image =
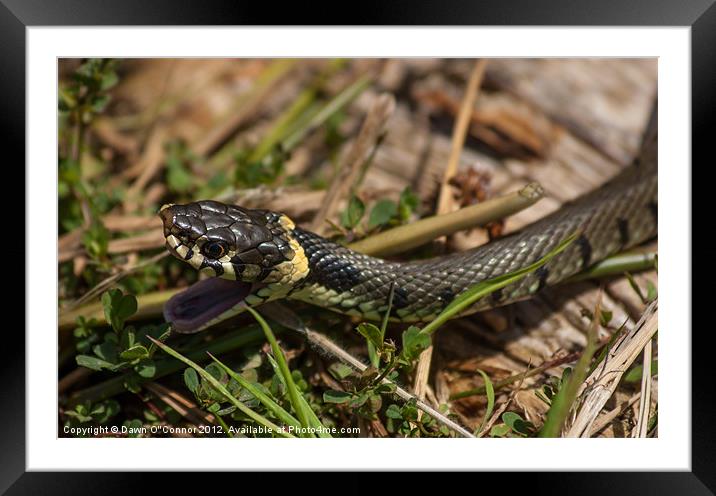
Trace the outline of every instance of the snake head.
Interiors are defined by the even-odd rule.
[[[171,254],[210,277],[173,296],[166,304],[164,310],[165,317],[177,332],[189,333],[196,332],[241,312],[248,306],[254,306],[279,296],[308,274],[308,263],[302,248],[292,236],[293,222],[283,214],[266,210],[247,209],[214,201],[199,201],[183,205],[175,204],[162,206],[160,213],[166,245]]]
[[[247,282],[278,282],[295,272],[297,246],[290,234],[294,224],[284,215],[273,211],[248,209],[207,200],[182,205],[176,204],[163,206],[159,213],[163,223],[165,240],[168,249],[173,255],[206,275]]]

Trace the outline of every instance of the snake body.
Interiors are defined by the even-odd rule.
[[[405,322],[424,321],[435,317],[458,295],[475,284],[525,267],[539,260],[575,232],[581,232],[576,241],[536,271],[478,301],[467,313],[502,305],[531,296],[543,288],[560,282],[611,255],[657,236],[657,140],[654,114],[639,154],[619,175],[600,187],[516,233],[472,250],[419,261],[401,262],[385,260],[361,254],[299,227],[283,214],[266,210],[252,210],[211,201],[201,201],[183,205],[167,205],[160,210],[167,246],[171,253],[209,275],[221,277],[202,281],[171,299],[165,307],[165,316],[178,332],[196,332],[241,312],[247,307],[280,298],[297,299],[335,311],[368,319],[379,319],[387,310],[392,291],[391,319]]]

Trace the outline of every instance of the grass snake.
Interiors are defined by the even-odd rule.
[[[534,295],[543,288],[558,283],[609,256],[657,236],[657,148],[656,115],[654,110],[637,157],[621,173],[600,187],[513,234],[471,250],[419,261],[399,262],[380,259],[358,253],[297,226],[284,214],[267,210],[249,209],[208,200],[184,204],[165,205],[160,211],[167,248],[173,255],[212,277],[198,282],[170,299],[165,306],[164,315],[175,331],[182,333],[197,332],[244,311],[247,307],[282,298],[301,300],[335,311],[372,320],[380,319],[387,310],[391,287],[393,292],[391,319],[406,322],[425,321],[434,318],[460,293],[479,282],[520,269],[537,261],[576,231],[582,232],[577,240],[546,264],[515,283],[484,298],[471,307],[468,313],[502,305]]]

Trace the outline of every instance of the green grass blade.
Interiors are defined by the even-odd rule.
[[[422,329],[421,333],[431,334],[437,330],[443,324],[470,306],[483,297],[490,294],[494,291],[514,283],[545,264],[554,257],[566,249],[581,233],[581,231],[577,231],[563,241],[556,247],[535,263],[516,271],[493,278],[476,284],[471,287],[462,293],[456,298],[444,309],[442,313]]]
[[[372,80],[370,76],[363,76],[342,91],[331,100],[320,110],[315,115],[306,125],[297,130],[283,141],[282,145],[285,150],[290,151],[302,141],[304,137],[327,121],[330,117],[354,99],[368,87]]]
[[[487,407],[482,421],[479,427],[475,430],[474,435],[478,436],[491,416],[494,409],[495,400],[495,396],[494,389],[492,382],[489,377],[485,372],[478,368],[477,371],[482,377],[485,385],[485,389],[487,398]]]
[[[298,116],[308,108],[316,97],[316,88],[308,88],[301,93],[294,101],[292,105],[280,116],[274,126],[248,157],[247,162],[250,163],[258,162],[265,158],[271,150],[284,136],[289,125],[298,118]]]
[[[644,253],[636,252],[628,252],[616,254],[601,261],[586,270],[569,278],[564,282],[575,282],[590,279],[620,276],[626,273],[656,269],[657,252],[653,251]]]
[[[249,381],[218,360],[218,359],[209,352],[209,356],[233,379],[240,385],[260,401],[265,407],[271,411],[284,423],[296,427],[300,427],[300,422],[271,398]]]
[[[312,107],[326,80],[334,73],[345,65],[345,61],[341,59],[337,59],[328,62],[321,72],[317,75],[312,83],[302,91],[289,107],[278,117],[270,130],[258,144],[249,157],[247,163],[257,162],[263,159],[275,145],[285,138],[289,133],[295,130],[294,126],[307,111]]]
[[[316,433],[319,437],[328,438],[332,437],[329,433],[325,431],[325,428],[313,411],[303,395],[299,393],[298,397],[306,412],[311,427],[318,429]],[[287,387],[277,362],[271,355],[267,355],[268,360],[274,371],[274,372],[285,389]],[[315,437],[307,433],[305,437]]]
[[[299,397],[308,415],[308,419],[310,424],[312,428],[316,429],[316,433],[319,438],[332,438],[331,434],[330,434],[326,428],[322,423],[303,396],[302,395]]]
[[[231,432],[228,426],[225,422],[221,416],[222,415],[215,414],[216,419],[224,430],[224,434],[229,438],[233,438],[234,436]]]
[[[380,364],[379,356],[378,355],[375,346],[371,341],[366,338],[368,353],[370,363],[373,367],[378,368]]]
[[[582,354],[565,384],[562,385],[557,393],[553,398],[544,424],[538,433],[538,437],[559,437],[565,422],[575,401],[580,387],[587,377],[591,362],[597,350],[597,335],[599,327],[599,316],[601,312],[601,293],[597,303],[590,327],[587,333],[587,344]]]
[[[389,322],[390,313],[391,313],[394,296],[395,284],[393,283],[390,287],[388,302],[388,306],[385,315],[384,315],[380,329],[381,333],[381,341],[383,341],[385,337],[386,330]]]
[[[382,321],[380,329],[380,341],[383,342],[385,337],[386,330],[389,322],[389,318],[392,308],[395,284],[391,284],[388,302],[388,306]],[[377,369],[380,365],[380,360],[374,344],[367,338],[368,353],[371,364]]]
[[[284,355],[279,346],[273,332],[270,327],[260,314],[249,306],[247,309],[255,318],[261,327],[271,347],[275,359],[278,364],[279,369],[285,383],[291,404],[299,419],[301,424],[305,428],[310,427],[309,416],[306,411],[305,404],[299,400],[300,394],[294,382],[289,368]]]
[[[150,337],[147,337],[166,353],[196,370],[199,375],[206,380],[216,389],[220,392],[235,406],[242,412],[250,418],[282,437],[296,437],[282,430],[282,429],[264,417],[250,409],[231,394],[220,382],[204,369],[192,361],[175,351],[171,348],[163,343]]]

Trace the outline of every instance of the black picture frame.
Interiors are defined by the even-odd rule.
[[[362,1],[359,8],[345,10],[336,6],[321,8],[303,3],[274,5],[262,2],[143,0],[112,2],[93,0],[0,0],[0,50],[3,56],[0,99],[3,147],[6,156],[12,151],[18,163],[25,163],[25,108],[26,28],[31,26],[152,25],[286,25],[301,21],[312,25],[464,25],[651,26],[690,26],[692,49],[692,162],[712,160],[710,127],[716,107],[716,7],[713,0],[510,0],[445,2],[411,1]],[[713,352],[708,342],[713,330],[694,326],[692,341],[692,472],[588,473],[540,474],[550,480],[531,485],[531,493],[540,488],[551,493],[594,494],[713,494],[716,489],[713,373],[709,370]],[[126,492],[143,488],[142,476],[113,473],[42,473],[25,471],[25,338],[17,331],[4,335],[5,346],[15,351],[3,356],[0,389],[0,441],[0,490],[9,494],[73,494]],[[478,486],[487,489],[481,475]],[[696,301],[711,295],[694,296]],[[533,479],[535,474],[523,474]]]

